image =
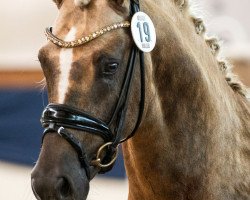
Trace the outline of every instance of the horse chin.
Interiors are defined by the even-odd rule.
[[[81,168],[80,164],[76,155],[72,157],[73,151],[66,145],[51,145],[54,141],[55,135],[51,134],[51,136],[46,137],[37,163],[32,171],[31,176],[32,189],[35,196],[38,200],[86,200],[89,192],[89,181],[83,168]]]

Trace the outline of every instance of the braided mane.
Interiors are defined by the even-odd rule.
[[[185,15],[190,18],[190,19],[193,23],[195,27],[196,33],[202,37],[204,37],[204,40],[208,46],[211,50],[211,52],[215,57],[217,60],[219,69],[220,69],[223,74],[225,74],[225,79],[229,85],[234,91],[238,93],[244,97],[249,98],[248,90],[246,86],[239,80],[238,76],[233,73],[231,69],[232,69],[232,66],[227,60],[219,58],[218,56],[220,49],[219,40],[216,38],[208,38],[205,33],[206,33],[206,28],[204,22],[202,18],[195,17],[190,10],[191,7],[189,2],[187,1],[189,0],[173,0],[176,5],[181,12]]]

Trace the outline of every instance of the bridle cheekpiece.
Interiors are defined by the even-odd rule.
[[[70,144],[78,154],[78,158],[82,168],[84,168],[88,180],[91,180],[90,171],[90,166],[100,167],[100,173],[105,173],[111,169],[118,155],[118,145],[133,137],[141,122],[143,114],[145,101],[145,82],[144,59],[144,54],[133,44],[130,54],[121,90],[113,113],[108,122],[105,122],[78,109],[62,104],[51,104],[47,105],[42,114],[41,121],[44,131],[43,140],[47,133],[52,133],[56,132]],[[140,84],[141,90],[139,111],[135,125],[133,130],[128,137],[122,138],[123,129],[127,111],[132,82],[134,76],[136,59],[139,56],[140,64]],[[52,28],[47,28],[45,32],[47,39],[56,45],[62,48],[71,48],[80,46],[101,36],[108,32],[122,28],[126,28],[130,27],[130,22],[124,21],[103,28],[89,35],[73,41],[64,41],[56,37],[52,32]],[[94,159],[90,161],[84,148],[78,138],[75,137],[69,129],[77,130],[79,131],[100,136],[105,142],[99,149]],[[139,10],[139,0],[131,0],[131,17]]]

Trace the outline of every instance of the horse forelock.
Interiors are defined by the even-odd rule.
[[[93,0],[74,0],[74,4],[77,6],[81,7],[85,7],[89,5]],[[106,1],[108,0],[104,0],[102,1]]]
[[[92,1],[90,0],[74,0],[75,5],[82,7],[86,6]]]

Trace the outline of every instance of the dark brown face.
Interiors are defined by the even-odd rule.
[[[95,117],[107,122],[110,118],[112,114],[119,96],[125,74],[132,42],[129,28],[122,28],[107,33],[100,37],[79,47],[66,49],[58,47],[50,42],[43,47],[39,53],[39,59],[46,79],[50,103],[56,103],[70,106],[86,112]],[[70,144],[56,133],[50,132],[44,139],[40,155],[32,174],[32,187],[37,199],[48,200],[61,199],[78,200],[86,199],[89,189],[89,182],[86,177],[85,170],[81,168],[77,154]],[[54,26],[53,34],[66,41],[71,41],[82,37],[99,30],[105,26],[120,22],[128,19],[129,10],[122,1],[94,0],[89,2],[89,4],[84,6],[78,6],[77,1],[70,0],[66,0],[62,2],[56,2],[60,8],[58,18]],[[89,162],[94,158],[98,148],[105,143],[101,137],[84,132],[74,130],[70,130],[74,135],[82,144],[87,153]],[[130,94],[133,98],[134,103],[131,102],[128,113],[129,116],[126,122],[126,131],[124,131],[124,138],[132,130],[138,113],[138,97],[139,79],[132,82],[135,86]],[[101,169],[91,166],[91,179]]]

